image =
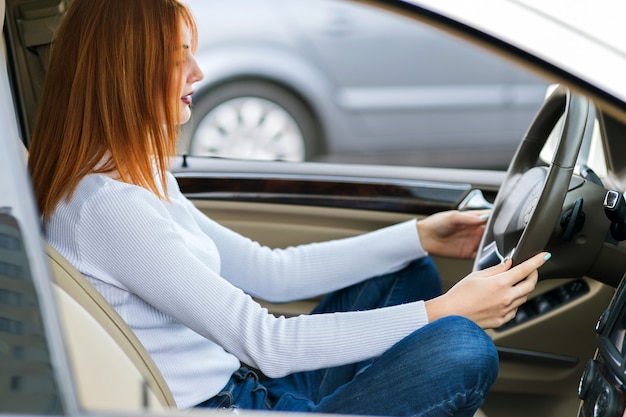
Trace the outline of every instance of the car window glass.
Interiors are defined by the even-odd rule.
[[[520,140],[543,100],[547,85],[545,81],[503,59],[424,24],[368,5],[334,0],[274,0],[214,2],[189,0],[190,5],[200,25],[197,59],[206,76],[196,87],[192,120],[184,126],[179,153],[231,158],[298,161],[302,160],[373,164],[498,169],[506,168]],[[244,17],[239,13],[244,3],[248,12]]]
[[[576,168],[578,171],[583,164],[592,170],[601,178],[605,178],[608,174],[608,169],[604,151],[602,132],[598,118],[592,107],[591,122],[594,125],[582,142]],[[540,160],[548,165],[551,161],[555,151],[563,124],[563,118],[560,118],[553,129],[540,153]],[[557,86],[551,85],[546,92],[546,96]]]

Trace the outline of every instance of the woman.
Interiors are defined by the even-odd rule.
[[[193,55],[196,44],[196,26],[188,9],[176,0],[74,0],[55,40],[30,151],[29,165],[48,241],[85,275],[130,325],[160,368],[180,407],[226,407],[385,415],[473,415],[497,376],[497,353],[482,328],[496,327],[511,319],[537,282],[537,270],[550,255],[543,253],[512,269],[510,261],[484,271],[472,273],[442,296],[438,276],[427,253],[466,258],[474,256],[485,225],[484,213],[443,212],[418,222],[414,220],[352,238],[273,251],[225,228],[203,215],[183,196],[168,169],[180,125],[189,119],[193,85],[203,77]],[[250,296],[278,302],[307,298],[330,292],[311,315],[278,319],[259,306]],[[261,371],[265,379],[241,366],[241,361]]]

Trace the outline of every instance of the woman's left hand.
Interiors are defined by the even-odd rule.
[[[479,210],[462,212],[453,210],[437,213],[417,222],[417,227],[423,249],[433,255],[461,258],[472,258],[476,256],[477,249],[484,231],[490,210]]]

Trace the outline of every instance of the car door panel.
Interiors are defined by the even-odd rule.
[[[174,171],[183,192],[187,194],[201,211],[230,228],[271,247],[284,247],[305,243],[352,236],[412,218],[420,218],[438,211],[457,208],[460,202],[473,190],[479,189],[492,202],[503,172],[321,164],[257,163],[187,158],[174,162]],[[578,404],[575,392],[586,359],[593,354],[595,343],[594,324],[613,294],[613,289],[596,281],[584,278],[585,290],[522,323],[503,330],[488,330],[500,351],[500,375],[484,408],[488,415],[516,415],[511,409],[512,402],[520,404],[520,415],[545,409],[550,404],[556,408],[563,407],[564,413],[573,413]],[[456,260],[434,257],[442,278],[442,285],[445,291],[472,270],[473,260]],[[577,280],[570,278],[541,280],[527,302],[536,306]],[[318,299],[278,305],[265,304],[274,314],[286,316],[310,312]],[[535,400],[546,397],[547,404]]]

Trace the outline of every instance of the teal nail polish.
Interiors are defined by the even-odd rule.
[[[545,261],[548,261],[552,256],[552,254],[551,253],[547,253],[544,258]]]
[[[484,214],[480,216],[479,219],[482,220],[487,220],[489,218],[489,214]]]

